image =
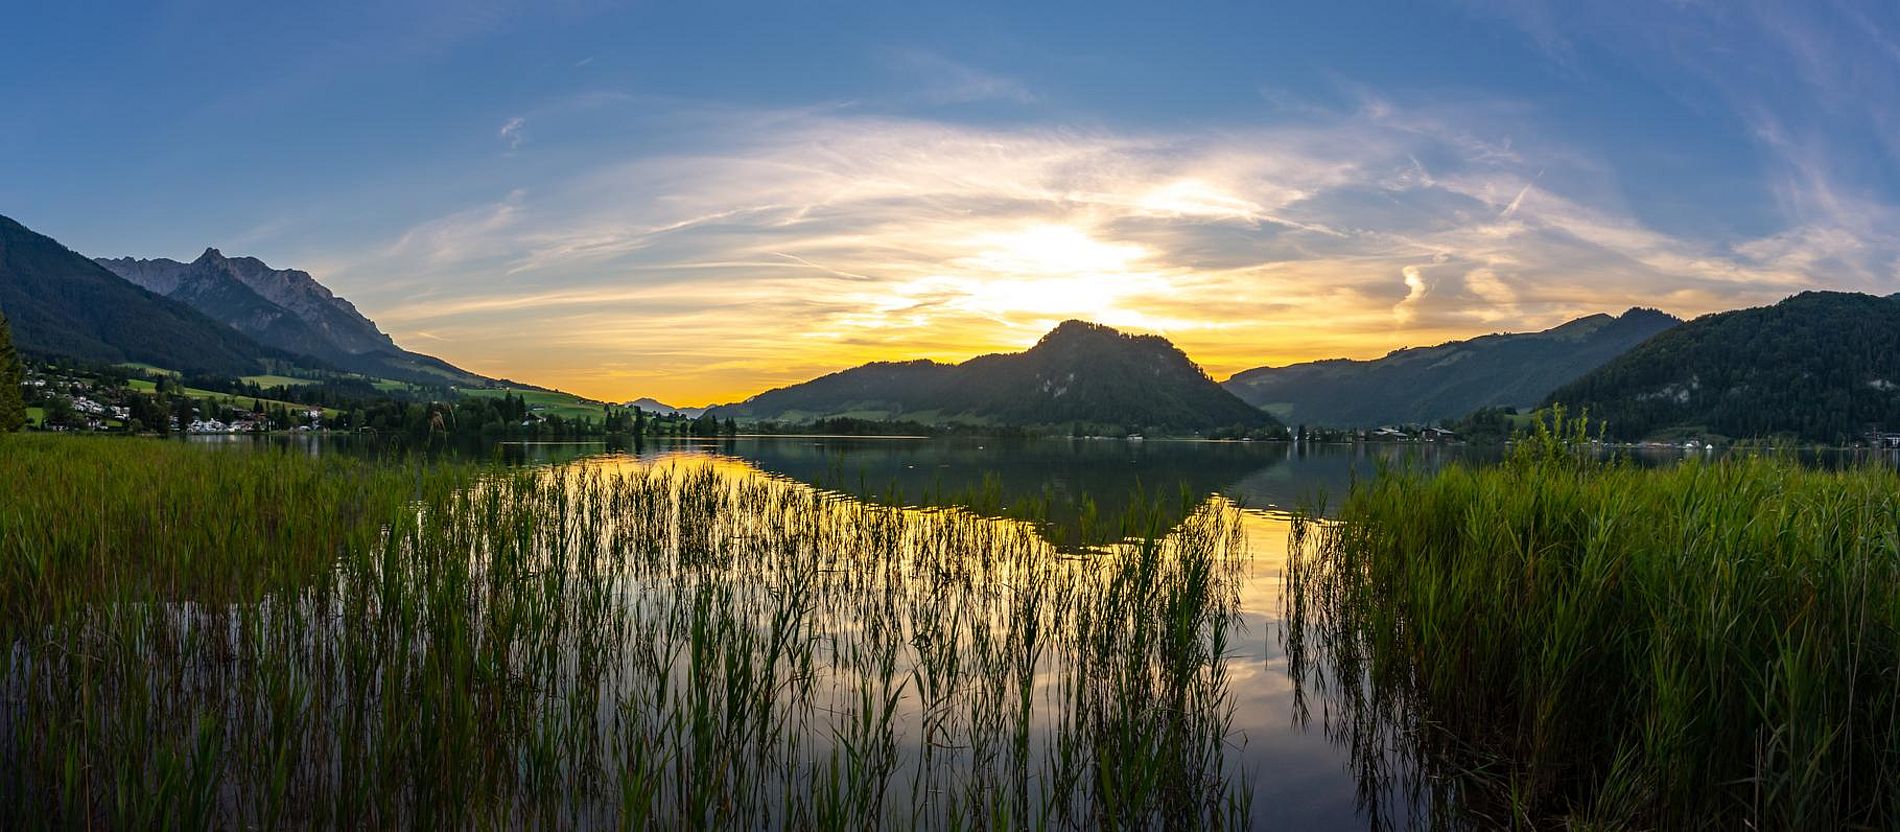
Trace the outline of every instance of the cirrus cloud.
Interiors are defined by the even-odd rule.
[[[726,113],[681,148],[629,159],[424,222],[344,270],[363,284],[393,332],[428,331],[456,345],[449,357],[609,398],[651,393],[694,401],[727,400],[869,359],[919,357],[950,360],[1027,345],[1060,319],[1079,317],[1170,336],[1218,375],[1257,365],[1344,355],[1361,356],[1495,330],[1545,327],[1579,315],[1652,304],[1686,315],[1772,299],[1817,284],[1815,249],[1866,246],[1857,257],[1893,262],[1894,248],[1860,234],[1799,229],[1735,244],[1684,239],[1657,231],[1592,196],[1590,161],[1561,146],[1484,127],[1460,112],[1423,112],[1372,99],[1360,107],[1274,127],[1198,134],[1033,127],[983,127],[828,111]]]

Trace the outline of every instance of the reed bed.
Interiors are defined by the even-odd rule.
[[[1885,829],[1900,824],[1900,476],[1886,466],[1823,472],[1768,455],[1646,470],[1573,453],[1583,428],[1556,417],[1500,467],[1452,467],[1431,476],[1394,469],[1355,487],[1332,522],[1297,522],[1286,603],[1288,662],[1301,689],[1325,691],[1323,719],[1351,752],[1365,810],[1376,827],[1425,823],[1446,828]]]
[[[0,437],[0,476],[31,485],[0,495],[6,650],[0,669],[0,827],[244,827],[1195,828],[1245,826],[1250,801],[1227,757],[1232,708],[1224,664],[1247,554],[1237,509],[1209,501],[1170,529],[1157,509],[1122,517],[1122,543],[1058,550],[1023,522],[875,505],[721,465],[580,464],[520,471],[344,462],[274,454],[212,453],[155,442]]]

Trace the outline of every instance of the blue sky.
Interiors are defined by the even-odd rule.
[[[1259,364],[1354,356],[1647,304],[1685,315],[1772,301],[1805,288],[1900,291],[1900,22],[1893,4],[1728,2],[1233,4],[722,4],[516,3],[42,3],[13,11],[0,62],[0,211],[87,254],[191,257],[208,245],[311,271],[412,347],[482,370],[612,398],[729,399],[871,358],[960,357],[1026,345],[1056,321],[1075,316],[1172,337],[1218,376]]]

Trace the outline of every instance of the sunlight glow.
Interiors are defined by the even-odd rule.
[[[960,259],[959,263],[975,270],[1001,275],[1065,275],[1074,276],[1125,271],[1130,264],[1150,256],[1150,250],[1136,244],[1103,242],[1076,228],[1065,225],[1038,225],[1021,231],[985,234],[973,240],[972,244],[982,249],[977,255]]]
[[[1199,179],[1183,179],[1154,190],[1143,196],[1139,203],[1140,208],[1149,212],[1167,216],[1257,221],[1264,215],[1265,209],[1257,203],[1241,198]]]

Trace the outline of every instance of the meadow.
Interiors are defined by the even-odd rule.
[[[585,418],[599,420],[603,414],[603,404],[586,400],[566,393],[545,390],[518,388],[488,388],[464,387],[459,389],[460,394],[467,397],[498,398],[508,395],[519,397],[532,409],[536,408],[545,415],[559,416],[563,419],[578,419]]]
[[[160,440],[0,435],[0,541],[0,828],[521,826],[651,828],[1053,828],[1246,826],[1250,797],[1225,755],[1233,709],[1225,662],[1247,550],[1233,505],[1199,500],[1187,514],[1130,510],[1111,545],[1055,548],[1030,523],[861,502],[723,462],[651,464],[622,459],[523,469],[205,449]]]
[[[1317,718],[1353,755],[1362,798],[1376,826],[1422,822],[1446,828],[1889,829],[1900,822],[1900,478],[1889,464],[1822,471],[1768,454],[1647,469],[1578,453],[1586,429],[1558,415],[1499,467],[1454,466],[1431,475],[1395,469],[1357,485],[1332,519],[1299,522],[1285,600],[1290,667],[1303,690],[1319,692]],[[1375,815],[1389,804],[1406,807],[1397,817]]]

